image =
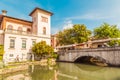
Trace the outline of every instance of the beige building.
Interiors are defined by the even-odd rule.
[[[44,10],[40,8],[36,8],[28,15],[32,17],[32,21],[29,21],[25,20],[12,17],[6,15],[6,12],[8,11],[3,10],[1,15],[0,16],[0,44],[4,45],[4,52],[5,50],[4,56],[4,60],[10,62],[15,61],[17,57],[18,57],[20,61],[25,61],[31,57],[31,48],[33,44],[41,41],[46,41],[47,44],[51,45],[51,38],[50,40],[51,34],[51,19],[52,13],[48,11]]]
[[[58,46],[56,47],[57,51],[62,50],[75,50],[76,49],[77,50],[82,49],[95,48],[99,48],[110,47],[110,45],[108,45],[108,41],[109,42],[113,40],[120,40],[120,38],[110,38],[106,39],[102,39],[89,41],[77,44],[66,45],[62,46]],[[119,44],[115,44],[113,45],[117,47],[118,45]]]
[[[57,34],[53,34],[55,35],[51,35],[51,45],[54,49],[54,52],[56,52],[56,48],[58,43],[57,42],[57,36],[56,38]]]

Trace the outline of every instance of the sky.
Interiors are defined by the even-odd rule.
[[[92,30],[97,27],[98,27],[104,23],[104,22],[108,23],[112,25],[118,25],[119,29],[120,27],[120,0],[0,0],[0,10],[4,10],[3,9],[8,11],[7,14],[9,16],[10,16],[27,20],[30,20],[31,22],[31,16],[30,18],[29,13],[36,7],[38,7],[49,11],[55,14],[51,17],[51,33],[54,34],[61,30],[68,28],[74,25],[75,24],[84,24],[86,25],[88,29]]]

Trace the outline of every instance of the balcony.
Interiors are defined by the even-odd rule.
[[[35,34],[31,34],[33,33],[29,30],[25,31],[21,31],[13,29],[5,29],[5,31],[4,29],[5,33],[11,34],[24,35],[37,35]]]
[[[47,35],[42,34],[38,33],[40,34],[34,33],[30,30],[22,31],[21,31],[13,29],[7,29],[7,27],[4,31],[4,33],[11,34],[21,35],[30,36],[41,37],[46,38],[50,38],[50,34],[45,34]]]

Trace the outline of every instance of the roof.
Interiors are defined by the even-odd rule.
[[[120,40],[120,38],[110,38],[108,39],[96,40],[89,42],[92,43],[102,43],[107,42],[113,40]],[[84,42],[82,43],[74,44],[61,46],[55,47],[58,48],[67,48],[71,47],[78,46],[90,43],[88,42]]]
[[[22,21],[32,23],[32,21],[30,21],[22,19],[9,16],[2,16],[5,17],[10,18]]]
[[[0,15],[0,25],[1,25],[2,19],[3,19],[3,15]],[[0,26],[0,27],[1,27],[1,26]]]
[[[28,15],[30,16],[37,10],[43,11],[50,14],[51,15],[53,15],[53,13],[43,9],[37,7]]]
[[[30,23],[32,23],[32,21],[30,21],[18,18],[8,16],[4,15],[0,15],[0,25],[1,25],[1,23],[4,17],[5,17],[18,20]],[[0,27],[1,27],[1,26],[0,26]]]
[[[0,24],[2,20],[3,19],[3,15],[0,15]]]
[[[77,45],[75,44],[70,44],[72,45],[67,45],[55,47],[58,48],[64,48],[73,47]]]
[[[96,40],[92,41],[92,43],[96,43],[105,42],[113,40],[120,40],[120,38],[110,38],[106,39]]]

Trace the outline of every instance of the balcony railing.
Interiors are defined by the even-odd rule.
[[[22,35],[36,35],[32,33],[33,32],[27,31],[21,31],[13,29],[5,29],[5,33],[17,34]]]
[[[7,29],[7,27],[4,31],[5,33],[14,34],[20,35],[24,35],[37,36],[45,37],[49,38],[50,34],[45,34],[47,35],[34,33],[31,31],[21,31],[13,29]]]

